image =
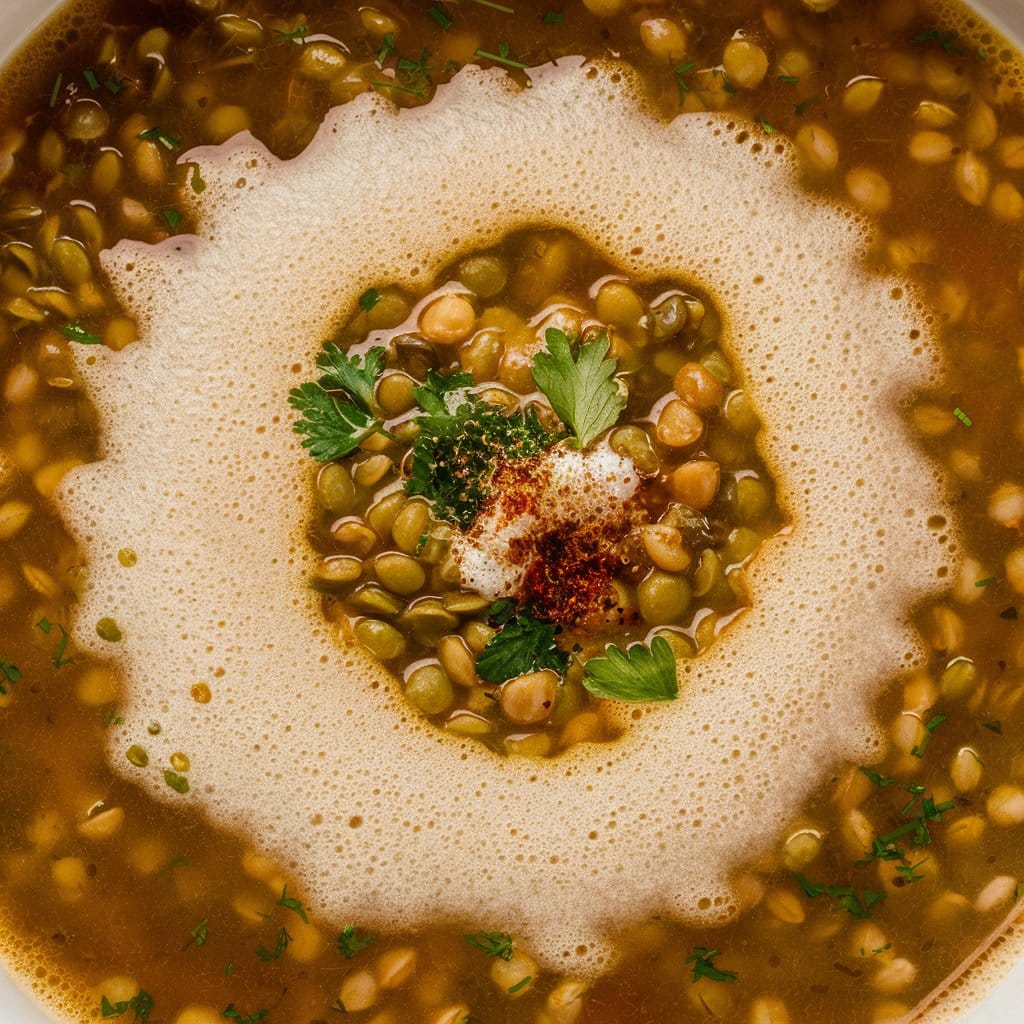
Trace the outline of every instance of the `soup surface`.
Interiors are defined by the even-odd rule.
[[[3,430],[0,440],[0,677],[6,773],[0,839],[7,949],[32,985],[76,1020],[103,1017],[195,1024],[217,1021],[510,1021],[725,1020],[895,1021],[923,1006],[1005,924],[1024,886],[1021,648],[1015,625],[1024,582],[1020,319],[1024,128],[1013,54],[958,9],[906,2],[838,5],[821,14],[800,3],[517,6],[477,3],[372,8],[203,3],[87,5],[61,18],[9,74],[1,153]],[[109,567],[86,563],[87,529],[69,533],[54,497],[75,511],[78,466],[121,454],[102,381],[158,340],[125,297],[125,258],[106,262],[121,285],[112,291],[99,254],[124,238],[189,253],[188,232],[205,233],[203,196],[220,188],[231,156],[181,154],[248,129],[280,158],[300,157],[329,110],[370,92],[401,108],[444,106],[444,83],[468,64],[494,65],[525,90],[525,69],[572,54],[624,63],[604,72],[614,113],[616,76],[640,76],[655,124],[685,113],[758,161],[799,161],[799,189],[844,208],[860,270],[893,305],[854,337],[894,334],[892,380],[909,451],[847,448],[853,490],[886,468],[894,481],[923,467],[928,486],[903,491],[934,512],[920,562],[858,573],[862,604],[887,619],[853,634],[828,681],[840,706],[858,660],[876,669],[877,723],[849,741],[857,760],[820,767],[815,789],[777,834],[752,834],[763,791],[738,781],[712,798],[735,808],[708,831],[749,830],[719,906],[696,907],[712,924],[652,907],[603,923],[615,960],[588,959],[585,944],[559,959],[521,933],[529,914],[482,920],[473,900],[412,931],[328,913],[297,880],[301,866],[268,857],[273,838],[214,827],[194,810],[213,782],[192,764],[202,743],[168,727],[179,711],[126,692],[118,656],[132,657],[131,615],[109,607],[86,623],[76,603]],[[638,620],[611,624],[623,644],[667,628],[681,663],[707,643],[728,652],[740,588],[735,573],[800,503],[781,473],[777,502],[758,444],[779,444],[842,365],[851,383],[867,379],[841,335],[808,344],[791,423],[759,422],[746,390],[771,406],[774,363],[742,364],[741,296],[706,292],[708,275],[673,266],[633,277],[553,218],[499,233],[484,246],[453,236],[423,286],[407,270],[369,281],[312,318],[326,325],[272,395],[255,395],[290,426],[287,390],[316,376],[312,355],[330,340],[353,352],[382,345],[391,375],[420,383],[435,363],[530,398],[532,381],[514,368],[514,329],[527,328],[530,359],[557,305],[564,327],[605,329],[639,414],[666,397],[694,412],[701,398],[677,373],[689,362],[712,374],[724,393],[704,410],[707,432],[679,444],[640,414],[609,429],[609,448],[666,489],[681,465],[715,462],[723,476],[717,532],[683,550],[639,539]],[[430,643],[479,654],[501,625],[467,604],[407,620],[427,544],[449,542],[438,507],[385,509],[376,485],[401,478],[402,454],[370,443],[317,472],[293,446],[307,490],[283,496],[313,565],[327,555],[325,624],[339,623],[383,660],[400,644],[408,700],[440,724],[485,721],[478,733],[516,773],[537,756],[661,729],[655,713],[584,695],[570,670],[556,681],[547,722],[526,719],[514,700],[459,674]],[[510,295],[473,277],[467,355],[442,363],[422,320],[371,323],[382,302],[430,303],[469,261],[487,258],[508,269]],[[769,707],[760,732],[724,737],[726,760],[765,757],[795,779],[808,773],[803,749],[778,746],[789,716],[834,718],[829,699],[816,708]],[[660,296],[672,290],[700,299],[709,323],[703,335],[641,345]],[[132,416],[176,416],[190,381],[176,378],[164,394],[141,387]],[[222,671],[174,679],[198,714],[219,709]],[[370,807],[352,810],[352,846],[338,848],[338,875],[375,846]],[[554,273],[534,295],[515,287],[552,246],[564,244],[575,272]],[[112,552],[121,573],[146,572],[148,535],[128,530]],[[123,500],[166,509],[147,488],[163,468],[138,458]],[[297,811],[331,771],[330,756],[314,753],[293,786]],[[236,756],[259,760],[292,725],[285,716]],[[536,870],[494,849],[495,888]],[[759,312],[781,334],[806,314],[777,300]],[[363,215],[336,227],[338,247],[367,247]],[[399,164],[375,169],[398,190],[422,188]],[[393,727],[420,736],[416,715],[388,701]],[[602,761],[572,762],[581,790],[597,784]],[[857,501],[836,495],[820,519],[841,524]],[[549,859],[549,899],[578,868]],[[351,584],[380,591],[371,616],[352,604]],[[899,533],[896,496],[868,533]],[[217,576],[244,591],[248,566],[232,559]],[[275,251],[284,273],[299,274],[305,253]],[[395,859],[380,891],[419,869]],[[658,875],[658,863],[625,857],[624,871]],[[950,502],[935,498],[930,466],[942,468]],[[941,378],[929,369],[933,335],[947,367]],[[183,663],[169,644],[161,668],[176,678]],[[674,496],[690,512],[704,512],[692,489]],[[445,888],[472,890],[454,863]],[[919,652],[902,634],[910,619],[922,638]],[[900,608],[873,595],[888,590],[908,596]],[[619,303],[600,298],[611,276]],[[298,824],[318,843],[315,817]],[[712,197],[716,170],[700,166]],[[599,841],[615,846],[615,819]]]

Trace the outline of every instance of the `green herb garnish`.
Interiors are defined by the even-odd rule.
[[[287,884],[283,888],[281,896],[277,901],[277,905],[293,911],[305,924],[309,923],[308,915],[301,900],[288,896],[287,891]]]
[[[925,878],[925,874],[917,873],[917,869],[927,862],[927,858],[912,864],[902,864],[897,866],[896,870],[902,878],[905,884],[911,884],[916,882]]]
[[[374,288],[369,288],[360,295],[358,302],[361,309],[368,312],[374,308],[379,302],[381,298],[380,293]],[[385,350],[381,349],[379,351],[383,352]]]
[[[685,96],[690,90],[690,86],[686,80],[686,76],[697,67],[696,63],[689,62],[674,69],[673,74],[676,80],[679,92],[680,103],[683,103]]]
[[[428,9],[428,14],[431,18],[443,31],[447,31],[453,23],[453,19],[438,5],[434,5]]]
[[[781,74],[777,76],[777,80],[781,83],[786,85],[793,86],[799,84],[800,79],[799,77],[785,74]]]
[[[649,646],[639,643],[632,644],[625,652],[611,644],[606,645],[604,657],[593,658],[586,662],[583,684],[588,691],[600,698],[632,702],[673,701],[679,695],[676,662],[671,646],[663,636],[655,636]]]
[[[170,769],[164,771],[164,778],[166,785],[176,792],[182,795],[187,794],[190,790],[190,786],[186,777]]]
[[[64,337],[73,342],[85,345],[98,345],[103,344],[103,338],[97,335],[91,333],[77,323],[63,325],[60,330]]]
[[[387,60],[394,51],[395,47],[395,37],[393,32],[388,32],[383,36],[377,56],[377,62],[379,66],[383,67]],[[362,299],[360,299],[360,305],[362,305]]]
[[[508,994],[515,994],[523,989],[533,980],[532,976],[527,975],[518,982],[507,988]]]
[[[713,981],[722,982],[734,982],[738,976],[736,972],[720,970],[715,966],[713,959],[721,954],[719,950],[702,947],[697,947],[684,962],[692,964],[692,982],[696,983],[703,978]]]
[[[157,127],[144,130],[136,137],[141,140],[157,141],[167,149],[171,151],[179,149],[182,145],[182,141]]]
[[[502,683],[527,673],[543,669],[551,669],[562,674],[568,663],[568,655],[557,646],[554,639],[561,629],[557,625],[540,621],[524,610],[508,620],[487,643],[476,662],[477,673],[483,680],[493,683]]]
[[[176,231],[185,218],[182,213],[170,208],[162,210],[162,215],[172,231]]]
[[[985,588],[997,582],[997,577],[989,577],[975,581],[975,588]]]
[[[18,666],[4,657],[0,655],[0,695],[8,695],[8,685],[17,683],[21,681],[23,676]]]
[[[859,897],[851,886],[831,886],[812,882],[800,873],[795,873],[795,878],[806,896],[812,899],[825,895],[837,901],[837,906],[845,910],[855,919],[868,919],[872,908],[886,898],[886,894],[869,889],[864,889]]]
[[[337,949],[345,959],[350,959],[373,943],[376,937],[372,935],[358,936],[354,925],[349,924],[344,927],[336,942]]]
[[[100,87],[100,81],[92,68],[85,68],[82,73],[84,78],[91,89],[94,90]]]
[[[208,924],[208,917],[204,917],[190,932],[190,941],[185,946],[192,945],[198,948],[202,947],[207,943],[209,935]]]
[[[814,95],[805,99],[796,105],[794,109],[797,116],[801,117],[809,110],[823,102],[821,96]]]
[[[130,999],[113,1003],[104,995],[101,999],[101,1014],[103,1018],[108,1018],[122,1015],[131,1010],[133,1014],[133,1019],[144,1024],[148,1021],[154,1006],[153,996],[143,990]]]
[[[565,16],[564,12],[551,10],[553,11],[548,11],[543,15],[542,22],[549,25],[556,24],[563,24],[565,20]]]
[[[559,329],[549,328],[545,333],[547,351],[534,355],[532,374],[535,382],[548,399],[556,413],[573,433],[570,443],[584,450],[592,441],[616,422],[627,402],[614,377],[617,361],[605,358],[609,348],[607,332],[601,332],[594,341],[581,345],[577,357],[573,356],[570,338]]]
[[[271,950],[261,946],[256,950],[256,954],[262,962],[267,963],[280,959],[283,954],[292,940],[292,937],[283,926],[278,932],[275,947]]]
[[[489,933],[481,931],[476,933],[463,936],[464,940],[475,948],[483,952],[490,957],[500,959],[507,962],[512,959],[514,950],[513,939],[509,933],[503,932],[495,932]]]
[[[310,31],[307,25],[301,24],[291,31],[275,30],[275,34],[279,42],[291,42],[302,43],[308,35]]]
[[[513,59],[508,56],[509,50],[507,44],[502,44],[499,47],[499,53],[495,54],[481,49],[477,49],[474,54],[475,57],[482,58],[513,69],[522,70],[528,69],[529,65]]]
[[[376,384],[383,369],[385,350],[380,347],[372,348],[364,357],[347,355],[335,345],[329,344],[317,360],[317,367],[324,372],[318,383],[305,383],[289,393],[289,404],[303,415],[294,425],[295,432],[306,436],[302,444],[318,462],[329,462],[347,455],[369,437],[383,429],[383,418],[374,396]],[[328,392],[342,392],[338,396]]]
[[[56,77],[51,92],[49,102],[50,109],[56,106],[63,83],[64,77],[61,71]]]
[[[963,410],[956,406],[953,411],[953,416],[966,427],[971,427],[973,424],[973,420]]]
[[[946,721],[946,715],[937,715],[924,725],[925,735],[920,744],[915,745],[911,750],[911,755],[917,758],[922,758],[927,748],[936,729]]]
[[[414,418],[420,432],[413,445],[409,476],[404,485],[407,494],[423,496],[432,502],[434,516],[465,528],[471,524],[487,495],[490,478],[499,462],[535,457],[556,440],[541,424],[533,410],[509,414],[466,391],[474,382],[470,375],[459,372],[446,377],[429,370],[426,383],[414,389],[414,397],[424,414]]]
[[[861,766],[859,769],[873,784],[880,788],[886,788],[897,783],[895,779],[881,775],[881,774],[865,767]]]
[[[262,1009],[250,1015],[246,1016],[239,1012],[236,1008],[235,1004],[231,1003],[222,1013],[222,1017],[236,1022],[236,1024],[260,1024],[266,1017],[268,1013],[267,1009]]]

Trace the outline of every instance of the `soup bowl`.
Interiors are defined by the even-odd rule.
[[[61,6],[62,0],[41,3],[37,0],[4,0],[0,7],[0,61],[4,61],[55,11]],[[985,998],[962,1020],[967,1024],[1015,1024],[1020,1018],[1020,1004],[1024,997],[1024,960],[1018,966],[992,988]],[[0,1020],[6,1024],[47,1024],[50,1018],[23,989],[17,979],[0,970]],[[1019,0],[989,0],[972,4],[985,18],[1009,37],[1024,44],[1024,7]]]

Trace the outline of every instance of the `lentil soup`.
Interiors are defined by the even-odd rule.
[[[201,1024],[216,1021],[583,1021],[898,1021],[944,992],[929,1021],[972,999],[972,979],[946,985],[1010,917],[1022,885],[1021,650],[1015,627],[1023,581],[1019,323],[1022,113],[1013,54],[971,17],[921,4],[720,4],[434,5],[363,8],[189,2],[176,5],[91,4],[71,9],[11,71],[1,157],[3,433],[0,437],[0,675],[6,774],[0,842],[7,951],[35,991],[65,1016]],[[436,499],[411,497],[375,516],[406,461],[388,437],[313,468],[291,434],[287,391],[314,376],[319,346],[388,359],[373,398],[401,416],[430,371],[469,372],[482,399],[534,404],[538,423],[555,434],[572,423],[534,392],[536,356],[551,326],[574,338],[573,359],[604,330],[616,377],[642,414],[663,397],[684,407],[672,424],[702,425],[683,439],[645,415],[607,425],[599,443],[691,513],[709,511],[704,547],[664,497],[638,529],[637,563],[659,581],[668,611],[637,583],[640,617],[597,636],[627,643],[666,630],[680,663],[677,701],[634,705],[584,693],[572,669],[552,681],[552,722],[524,721],[523,700],[496,701],[440,647],[479,654],[508,625],[464,604],[441,633],[401,622],[405,606],[378,601],[370,630],[351,603],[366,569],[392,598],[421,597],[426,545],[449,542]],[[380,201],[365,208],[410,234],[393,244],[348,224],[352,269],[297,310],[229,327],[227,368],[204,341],[222,298],[175,308],[176,276],[208,272],[193,230],[259,276],[251,235],[274,223],[284,276],[345,257],[292,246],[305,230],[255,218],[297,185],[294,219],[315,218],[318,173],[338,159],[318,124],[380,156],[407,125],[465,170],[443,134],[481,104],[513,154],[518,111],[527,110],[538,147],[568,122],[585,139],[596,80],[608,123],[592,130],[694,154],[683,188],[719,167],[718,196],[766,184],[804,193],[768,209],[822,235],[783,252],[784,222],[770,260],[715,239],[673,240],[641,226],[576,226],[554,194],[528,206],[523,183],[451,220],[428,224],[429,203],[410,199],[409,225]],[[760,644],[766,664],[782,665],[772,629],[835,640],[805,653],[809,683],[714,736],[724,769],[663,840],[614,794],[628,763],[639,749],[664,770],[692,746],[664,742],[684,713],[709,720],[698,698],[732,707],[733,690],[707,690],[715,669]],[[484,849],[487,876],[455,835],[440,844],[455,856],[424,898],[431,863],[402,857],[378,825],[387,800],[407,800],[407,850],[422,854],[444,791],[481,808],[515,798],[557,772],[574,792],[573,814],[604,807],[591,858],[630,875],[551,930],[582,868],[540,800]],[[275,638],[232,616],[266,574],[231,555],[246,532],[302,582],[270,611],[308,626],[314,658],[333,647],[338,624],[385,660],[383,637],[438,662],[405,664],[405,694],[358,644],[288,694],[233,690],[239,657]],[[210,498],[238,529],[202,539],[202,565],[185,556],[199,498],[167,491],[167,458],[145,429],[196,421],[189,442],[215,468]],[[763,577],[789,564],[814,588],[826,559],[858,549],[857,573],[832,565],[846,632],[787,592],[785,620]],[[816,516],[797,490],[798,445],[835,429],[848,484]],[[209,748],[219,746],[257,805],[290,785],[268,821],[217,812],[233,791]],[[562,246],[575,270],[530,294],[515,285],[534,256]],[[153,577],[181,543],[188,574],[156,579],[158,623],[118,595]],[[450,725],[456,683],[467,714],[489,722],[484,744],[421,724],[406,702]],[[433,304],[459,292],[470,325],[458,351],[425,316]],[[829,278],[836,310],[784,304],[798,273]],[[672,293],[707,315],[655,340],[660,300]],[[314,812],[319,790],[351,793],[342,842]],[[524,70],[574,53],[623,63],[546,78]],[[833,386],[866,412],[819,425],[808,411]],[[440,188],[417,149],[372,171]],[[299,707],[337,727],[288,763],[287,733],[306,733]],[[659,905],[666,864],[703,859],[727,864],[726,884],[698,864]],[[703,509],[687,470],[712,461],[726,482]],[[203,606],[205,586],[225,598],[196,641],[180,604]],[[245,129],[291,164],[278,165],[250,141],[178,158],[197,143],[219,145]],[[581,182],[624,182],[581,143]],[[333,871],[318,876],[298,848],[333,843]],[[372,741],[329,715],[339,689]],[[356,514],[373,535],[362,553],[337,523]],[[766,268],[742,292],[724,286],[742,265]],[[206,374],[237,421],[219,429]],[[418,771],[406,748],[421,759],[419,794],[388,787]],[[741,598],[750,607],[721,633],[699,623],[729,617]],[[273,280],[243,305],[274,310]],[[379,909],[417,892],[419,915]],[[217,648],[201,669],[188,655],[192,642]],[[729,571],[752,556],[750,594]],[[526,360],[514,366],[512,338],[527,327]],[[714,597],[695,614],[683,597],[706,588]],[[245,734],[248,704],[266,709],[260,728]],[[497,66],[493,78],[462,72],[472,63]],[[754,524],[741,552],[718,553]],[[401,107],[379,138],[371,124]],[[350,560],[331,576],[320,558]],[[818,728],[818,748],[793,723]],[[341,760],[346,741],[366,760]],[[772,347],[771,331],[799,339]]]

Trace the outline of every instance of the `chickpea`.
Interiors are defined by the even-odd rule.
[[[674,448],[688,447],[700,440],[704,432],[704,424],[702,419],[692,407],[682,400],[673,399],[664,406],[659,416],[655,431],[657,440],[664,445]]]
[[[724,385],[713,374],[698,363],[688,362],[679,369],[673,380],[673,388],[678,396],[699,412],[705,412],[720,407],[725,394]]]
[[[641,534],[644,546],[648,556],[657,567],[667,572],[683,572],[688,568],[692,560],[691,554],[683,544],[682,534],[677,528],[665,525],[651,524],[642,528]]]
[[[803,157],[806,166],[812,171],[820,173],[829,173],[835,169],[838,163],[839,155],[838,144],[834,136],[829,130],[818,124],[801,127],[794,140]]]
[[[747,39],[737,38],[731,40],[725,47],[723,55],[723,66],[730,82],[743,89],[754,89],[762,83],[768,68],[768,59],[763,49],[756,43]]]
[[[540,723],[548,717],[553,707],[558,685],[558,675],[551,669],[528,673],[507,682],[501,687],[500,704],[502,712],[507,719],[518,724],[526,725]]]
[[[645,47],[654,57],[671,61],[681,60],[686,54],[688,41],[685,31],[674,21],[668,18],[659,17],[645,19],[640,26],[641,39]]]
[[[845,182],[847,192],[853,201],[864,210],[876,214],[883,213],[890,207],[892,199],[892,189],[886,178],[869,167],[860,166],[851,169],[846,175]]]
[[[677,467],[668,478],[668,488],[673,499],[682,503],[695,510],[702,511],[710,506],[718,492],[720,484],[720,468],[717,462],[705,459],[696,459]]]
[[[472,334],[476,321],[476,313],[468,299],[461,295],[449,293],[438,298],[427,307],[420,318],[420,330],[427,339],[438,344],[456,344],[466,340]]]

